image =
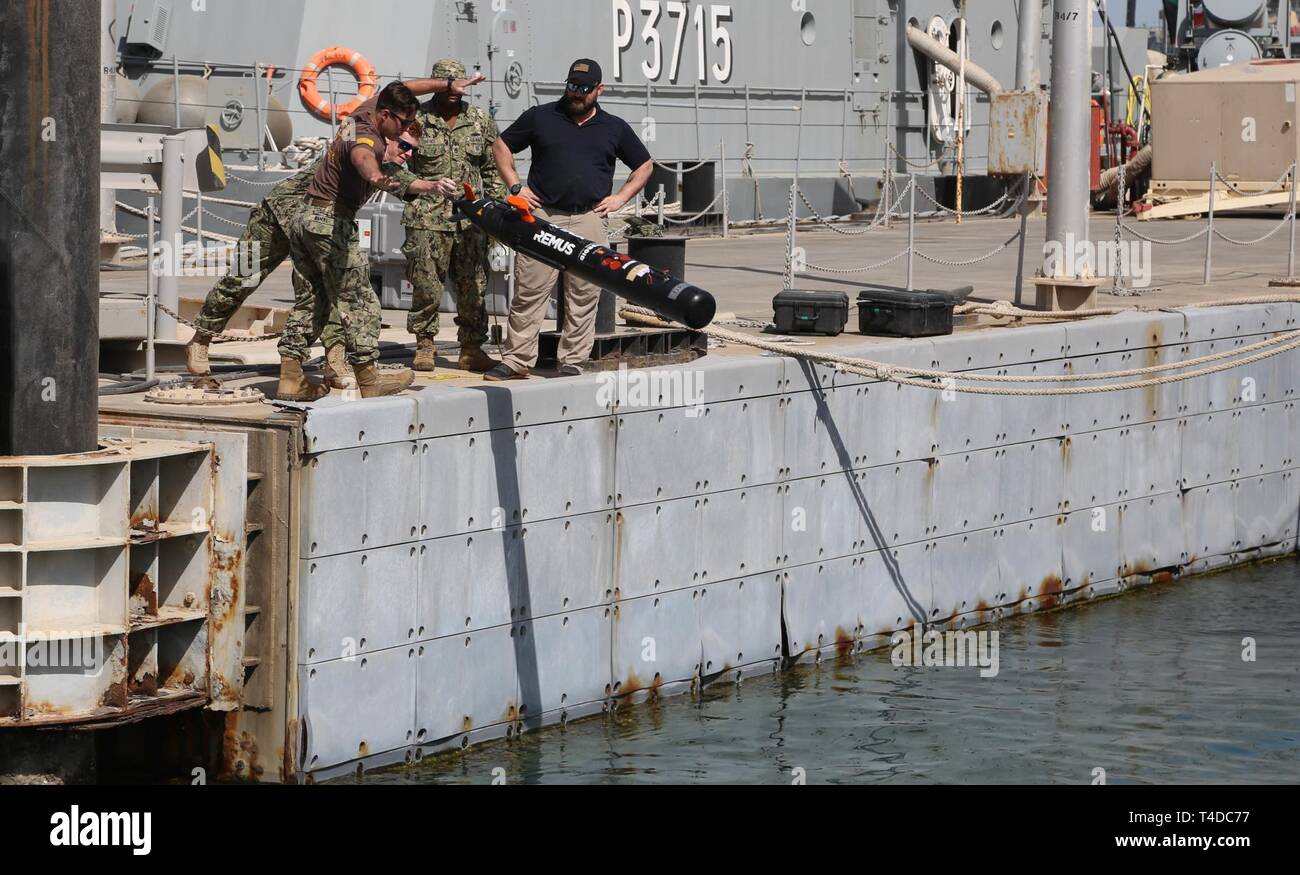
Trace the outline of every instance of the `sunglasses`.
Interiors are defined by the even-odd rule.
[[[597,86],[589,84],[581,84],[569,82],[565,84],[567,92],[572,93],[579,93],[583,95],[587,95],[593,92]]]
[[[411,153],[416,149],[415,145],[403,140],[396,140],[396,146],[401,153]]]
[[[403,117],[389,110],[385,110],[389,115],[400,123],[403,131],[409,130],[418,123],[415,116]]]

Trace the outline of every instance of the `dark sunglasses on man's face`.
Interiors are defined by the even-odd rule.
[[[408,154],[415,150],[415,146],[407,141],[401,140],[396,141],[396,145],[400,152]]]
[[[594,91],[597,86],[589,84],[582,84],[571,82],[566,83],[566,90],[570,93],[579,93],[583,95],[588,95]]]
[[[405,117],[400,116],[395,113],[386,110],[391,117],[399,122],[403,131],[410,129],[415,124],[416,120],[415,116]]]

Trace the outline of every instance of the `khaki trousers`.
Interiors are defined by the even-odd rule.
[[[527,256],[519,255],[516,261],[516,286],[508,324],[509,331],[502,355],[504,363],[517,372],[526,372],[536,365],[538,354],[538,336],[559,271]],[[599,286],[566,273],[564,277],[565,315],[557,356],[560,364],[580,365],[588,360],[595,340],[595,319],[601,291]],[[602,245],[608,245],[608,222],[593,212],[571,213],[558,210],[534,210],[537,216],[582,237]]]

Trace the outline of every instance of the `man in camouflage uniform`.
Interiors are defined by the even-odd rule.
[[[409,198],[402,219],[405,231],[406,276],[413,286],[413,301],[406,328],[418,339],[414,370],[433,371],[435,367],[435,336],[439,329],[439,307],[445,282],[450,277],[457,296],[456,322],[461,350],[458,363],[462,369],[483,373],[498,363],[481,349],[489,334],[485,301],[487,278],[485,262],[488,243],[485,233],[465,220],[455,218],[450,199],[427,197]],[[417,118],[423,128],[419,146],[404,169],[393,176],[402,182],[451,178],[491,197],[504,198],[506,193],[493,159],[493,144],[498,134],[496,124],[486,112],[465,102],[460,95],[444,90],[422,105]],[[435,80],[465,79],[467,70],[459,60],[445,59],[436,62],[430,77]]]
[[[410,386],[414,375],[405,368],[395,373],[379,371],[380,303],[369,281],[369,258],[360,249],[355,214],[375,190],[454,197],[458,191],[452,179],[400,182],[386,172],[381,162],[389,163],[402,132],[420,133],[416,117],[419,107],[416,96],[441,91],[461,92],[484,78],[480,76],[471,79],[419,80],[391,83],[353,112],[330,145],[309,184],[303,204],[288,230],[294,265],[310,289],[316,309],[337,306],[344,333],[347,356],[353,367],[360,395],[367,398],[396,394]],[[303,373],[299,339],[310,331],[305,319],[291,320],[280,342],[281,367],[277,397],[287,400],[313,401],[328,391],[307,381]]]
[[[208,375],[210,371],[208,348],[213,335],[221,333],[245,300],[253,294],[265,279],[289,257],[290,248],[287,230],[302,205],[311,178],[320,161],[283,180],[272,188],[265,198],[250,213],[248,222],[237,244],[237,252],[255,255],[256,275],[240,276],[233,270],[221,279],[208,294],[202,307],[195,319],[196,333],[186,348],[187,370],[194,375]],[[335,308],[324,317],[324,327],[319,331],[327,351],[326,380],[334,388],[348,388],[355,385],[345,357],[344,334]],[[306,300],[308,320],[313,316],[309,292],[296,270],[292,279],[295,292],[295,315]]]

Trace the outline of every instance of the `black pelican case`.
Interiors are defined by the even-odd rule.
[[[938,291],[910,292],[881,289],[868,289],[859,293],[857,304],[859,319],[859,330],[861,334],[918,337],[952,334],[954,302],[950,295]]]
[[[782,334],[815,334],[833,336],[841,334],[848,322],[849,297],[847,293],[831,291],[806,291],[787,289],[777,294],[773,300],[775,332]]]

